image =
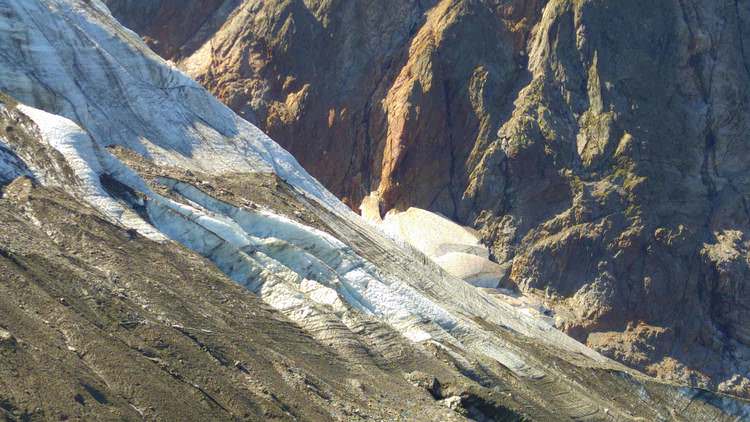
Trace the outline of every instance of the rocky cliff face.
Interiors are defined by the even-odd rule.
[[[160,1],[161,12],[144,20],[132,1],[108,0],[116,15],[245,118],[255,122],[292,153],[316,177],[353,208],[373,191],[383,210],[416,206],[439,212],[479,229],[497,261],[507,270],[501,284],[544,296],[556,306],[559,326],[604,353],[648,373],[745,396],[750,396],[748,311],[750,304],[748,239],[750,55],[750,3],[732,0],[608,1],[537,0],[347,1],[258,1],[180,2],[182,10],[202,10],[183,19]],[[168,34],[167,28],[179,28],[178,35]]]
[[[748,395],[748,340],[745,321],[750,297],[748,285],[748,166],[743,157],[748,157],[750,79],[745,43],[749,6],[738,2],[682,2],[629,2],[616,8],[601,2],[553,2],[548,4],[530,47],[531,83],[521,91],[511,118],[500,129],[499,138],[481,158],[485,162],[474,170],[466,195],[469,220],[477,219],[500,262],[511,262],[508,281],[524,290],[543,291],[571,313],[561,324],[579,338],[611,356],[655,374],[677,378],[742,395]],[[494,195],[490,187],[498,188],[504,195]]]

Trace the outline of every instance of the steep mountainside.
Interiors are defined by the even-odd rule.
[[[750,397],[750,337],[749,236],[750,150],[750,3],[733,0],[604,1],[600,0],[453,0],[409,1],[231,0],[216,2],[183,20],[170,1],[151,1],[160,11],[143,18],[135,1],[107,0],[117,17],[242,116],[247,117],[289,150],[307,170],[354,209],[371,191],[383,210],[416,206],[438,212],[478,229],[505,272],[500,285],[543,296],[555,306],[559,327],[603,353],[651,374]],[[163,36],[171,28],[197,28],[190,37]],[[185,1],[179,10],[193,10],[205,2]]]
[[[5,420],[417,420],[666,420],[731,421],[750,417],[750,403],[729,396],[655,380],[603,356],[545,323],[445,272],[419,252],[395,242],[351,212],[265,134],[230,111],[195,82],[154,55],[136,35],[120,26],[100,0],[0,0],[0,315],[0,416]]]

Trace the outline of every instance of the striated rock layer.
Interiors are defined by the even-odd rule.
[[[107,0],[118,18],[144,36],[158,52],[176,63],[237,112],[257,124],[295,156],[306,169],[353,208],[373,191],[379,194],[381,211],[414,206],[436,211],[479,230],[497,262],[508,269],[502,283],[556,302],[558,324],[571,334],[607,355],[652,374],[750,397],[750,367],[748,218],[750,107],[750,3],[733,0],[606,1],[586,0],[269,1],[180,2],[152,1],[159,11],[144,18],[138,1]]]

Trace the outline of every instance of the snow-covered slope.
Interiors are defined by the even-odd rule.
[[[138,231],[154,240],[172,239],[209,258],[232,279],[258,293],[270,304],[305,327],[311,316],[323,316],[347,325],[342,313],[351,310],[383,320],[412,341],[421,342],[434,339],[458,348],[470,347],[498,361],[518,375],[534,379],[544,377],[542,373],[522,357],[522,351],[503,344],[465,315],[475,315],[562,348],[588,356],[595,361],[606,362],[605,358],[559,332],[544,322],[529,317],[502,303],[494,301],[457,279],[449,276],[425,259],[428,277],[374,265],[340,240],[320,230],[297,223],[268,209],[255,210],[243,209],[215,199],[193,186],[173,179],[161,178],[156,183],[171,190],[174,196],[166,197],[152,190],[146,182],[95,141],[71,120],[20,104],[16,109],[39,127],[41,137],[52,149],[60,154],[75,175],[77,183],[60,186],[94,206],[113,221]],[[138,195],[127,198],[114,198],[102,185],[102,177],[110,177]],[[57,185],[53,178],[47,178],[33,163],[28,166],[38,179]],[[440,301],[432,295],[424,295],[423,290],[438,292],[451,299]],[[357,220],[346,214],[343,219],[357,224]],[[388,240],[382,237],[379,242],[388,248]],[[146,210],[140,216],[136,211],[139,207]]]
[[[42,138],[66,160],[80,183],[64,187],[97,208],[112,220],[156,240],[171,238],[206,256],[237,281],[264,295],[271,304],[283,310],[297,304],[304,308],[294,314],[305,318],[315,303],[305,301],[311,280],[336,292],[346,307],[382,318],[410,338],[424,341],[435,336],[461,344],[450,332],[482,331],[471,321],[451,313],[449,309],[410,286],[410,280],[393,278],[347,248],[342,242],[309,228],[296,226],[283,218],[237,210],[216,202],[186,185],[166,183],[184,199],[179,202],[154,193],[144,181],[109,153],[105,147],[120,145],[154,162],[158,166],[172,166],[210,174],[254,172],[272,172],[348,220],[354,215],[300,167],[295,159],[257,129],[214,99],[200,86],[150,52],[135,35],[121,27],[99,3],[64,0],[37,1],[2,0],[0,45],[16,45],[0,57],[0,88],[24,104],[17,109],[38,125]],[[600,356],[542,323],[511,314],[500,317],[502,323],[603,361]],[[538,377],[515,351],[505,350],[484,334],[471,341],[488,340],[480,348],[512,369]],[[101,179],[104,174],[149,199],[127,205],[103,189]],[[460,281],[440,276],[441,288],[447,291]],[[256,285],[261,272],[280,282]],[[138,215],[134,209],[145,205],[147,216]]]
[[[329,206],[345,213],[346,208],[316,181],[285,151],[255,127],[237,116],[184,74],[171,67],[149,50],[136,35],[119,25],[100,1],[36,0],[3,0],[0,4],[0,40],[3,46],[14,46],[0,54],[0,90],[11,94],[21,102],[71,119],[85,129],[99,146],[121,145],[161,163],[214,172],[243,172],[252,171],[273,172]]]
[[[460,375],[494,389],[510,377],[529,391],[555,391],[555,395],[537,407],[569,406],[568,415],[602,415],[611,400],[603,386],[610,382],[621,383],[633,397],[650,382],[568,337],[545,322],[525,314],[449,274],[416,249],[398,245],[360,219],[307,174],[290,155],[253,126],[236,116],[199,86],[150,52],[134,34],[120,27],[98,0],[0,0],[0,90],[22,102],[19,106],[2,100],[2,119],[22,122],[27,136],[0,139],[0,183],[23,174],[46,186],[61,188],[97,210],[107,220],[160,242],[174,241],[212,261],[227,276],[262,297],[264,301],[302,327],[309,336],[359,355],[396,353],[403,340],[443,358]],[[407,216],[395,228],[429,240],[422,245],[429,254],[469,253],[487,259],[471,233],[434,222],[437,216]],[[267,204],[245,206],[220,197],[233,179],[240,180],[250,174],[265,174],[269,180],[280,179],[274,189],[262,184],[254,187],[267,196]],[[544,361],[549,349],[566,358],[566,364],[590,373],[591,380],[581,380]],[[209,190],[210,183],[196,183],[190,175],[222,181],[218,189]],[[428,235],[438,229],[451,239]],[[687,396],[668,389],[678,402]],[[587,392],[589,383],[600,390]],[[527,392],[528,400],[539,400]]]

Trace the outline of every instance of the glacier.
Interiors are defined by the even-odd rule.
[[[212,261],[224,274],[262,298],[265,302],[321,340],[330,340],[334,331],[341,342],[356,346],[363,341],[357,335],[363,321],[386,324],[412,343],[437,348],[467,368],[483,358],[497,363],[520,379],[541,383],[554,371],[525,352],[524,347],[497,334],[501,329],[584,359],[587,365],[628,374],[629,370],[556,330],[552,325],[459,279],[492,288],[502,270],[489,261],[487,248],[478,242],[476,235],[442,217],[416,209],[389,216],[373,225],[360,218],[316,181],[286,151],[251,124],[234,114],[195,82],[151,52],[135,34],[119,25],[99,0],[0,0],[0,45],[14,47],[0,52],[0,89],[20,102],[13,110],[33,122],[46,146],[60,155],[74,177],[55,176],[61,169],[40,168],[33,160],[13,154],[13,147],[0,137],[0,182],[27,175],[43,184],[58,187],[94,207],[106,219],[157,242],[176,242]],[[250,173],[275,174],[309,202],[309,210],[324,223],[315,228],[269,207],[244,207],[222,200],[193,184],[171,177],[147,178],[109,151],[116,146],[131,151],[159,168],[172,168],[217,176]],[[127,194],[116,195],[107,184],[118,184]]]
[[[135,34],[121,27],[97,0],[91,8],[84,2],[64,0],[37,1],[3,0],[0,4],[0,43],[19,47],[0,56],[0,91],[9,93],[22,104],[18,108],[38,125],[45,141],[63,155],[80,181],[80,186],[65,186],[113,220],[154,240],[174,239],[214,261],[226,274],[256,292],[279,310],[295,309],[294,315],[332,312],[319,302],[337,304],[339,310],[348,307],[382,319],[413,340],[426,341],[434,338],[459,345],[467,340],[494,358],[505,358],[508,367],[536,378],[519,354],[498,343],[468,318],[459,316],[456,311],[485,318],[605,362],[603,357],[547,325],[481,294],[434,266],[442,291],[455,298],[447,304],[420,293],[425,286],[414,286],[414,280],[386,274],[330,236],[267,211],[250,213],[214,201],[195,188],[173,181],[160,180],[184,200],[176,201],[157,194],[139,177],[107,151],[107,147],[122,146],[160,165],[213,173],[272,172],[310,198],[355,225],[367,225],[302,169],[295,159],[254,126],[240,118],[208,94],[202,87],[152,53]],[[126,204],[110,195],[99,181],[104,173],[148,198],[144,204]],[[142,218],[132,208],[145,205],[149,219]],[[322,287],[310,291],[311,281]],[[317,301],[307,297],[317,290]]]

